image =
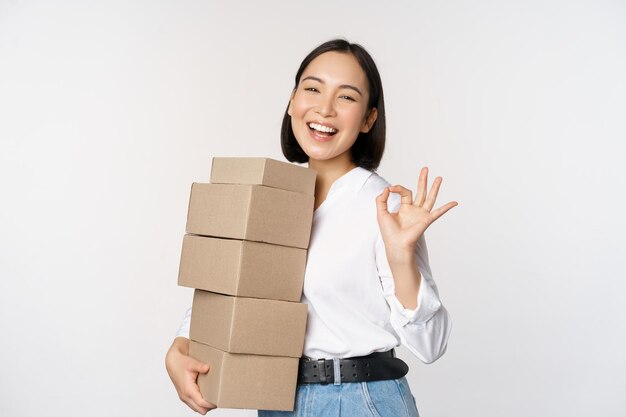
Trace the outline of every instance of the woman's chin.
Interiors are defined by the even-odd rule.
[[[333,165],[337,163],[344,158],[342,155],[334,155],[336,154],[330,155],[326,154],[322,155],[309,155],[309,164],[313,163],[314,164],[322,164],[332,162]],[[346,163],[349,163],[350,157],[346,154]]]
[[[343,152],[335,148],[331,149],[325,146],[318,146],[307,144],[303,147],[301,146],[304,152],[306,153],[310,160],[320,161],[326,161],[333,160],[339,157],[345,153],[349,152],[349,149]]]
[[[309,160],[320,161],[326,161],[334,158],[334,156],[326,153],[308,152],[306,152],[308,157],[309,157]]]

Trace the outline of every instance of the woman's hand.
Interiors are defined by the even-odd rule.
[[[174,384],[180,399],[196,412],[204,415],[209,411],[217,407],[210,403],[203,398],[196,381],[199,373],[206,373],[210,370],[208,365],[196,360],[188,355],[189,347],[189,340],[183,337],[176,337],[166,356],[166,368],[171,379]]]
[[[431,224],[449,210],[459,204],[455,201],[450,202],[434,210],[433,209],[442,180],[441,176],[435,179],[429,193],[426,193],[427,187],[428,168],[424,166],[419,175],[417,197],[413,201],[411,190],[399,185],[388,187],[376,198],[377,208],[377,217],[389,261],[392,262],[396,259],[400,262],[411,256],[418,239]],[[401,197],[401,205],[398,213],[389,213],[387,205],[388,197],[391,192],[399,193]]]

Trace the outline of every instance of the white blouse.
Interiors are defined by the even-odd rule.
[[[420,237],[415,248],[417,265],[422,277],[415,310],[405,309],[396,297],[394,283],[377,220],[375,198],[390,184],[378,175],[358,166],[342,176],[333,183],[324,202],[314,212],[311,238],[308,250],[303,292],[301,301],[309,306],[303,355],[315,359],[323,358],[363,356],[376,351],[385,351],[403,344],[424,363],[432,363],[445,352],[451,326],[449,314],[442,304],[430,269],[424,236]],[[188,337],[191,312],[190,308],[176,336]],[[400,208],[400,196],[394,193],[389,196],[388,210],[394,212]]]

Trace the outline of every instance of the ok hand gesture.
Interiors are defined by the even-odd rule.
[[[432,223],[452,208],[458,205],[457,201],[452,201],[437,209],[433,210],[442,179],[441,177],[436,177],[428,194],[426,193],[427,187],[428,168],[424,166],[419,175],[417,197],[413,201],[411,190],[399,185],[388,187],[376,198],[377,210],[377,218],[389,260],[391,261],[394,255],[401,258],[412,253],[418,239]],[[388,197],[391,192],[399,193],[401,197],[401,204],[398,213],[389,213],[387,205]]]

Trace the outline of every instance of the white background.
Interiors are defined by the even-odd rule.
[[[436,363],[424,366],[401,349],[412,368],[409,377],[422,417],[624,416],[626,376],[625,254],[624,141],[626,137],[626,4],[622,1],[455,1],[331,2],[99,1],[0,1],[0,416],[185,416],[194,414],[179,401],[164,368],[164,357],[193,292],[175,285],[191,182],[207,182],[212,156],[263,156],[282,159],[278,130],[300,60],[316,45],[339,35],[364,45],[376,59],[383,78],[387,108],[388,146],[379,173],[388,180],[415,189],[419,168],[425,165],[444,178],[439,204],[455,199],[461,203],[427,231],[433,273],[455,324],[447,353]],[[214,416],[253,416],[251,411],[216,410]]]

